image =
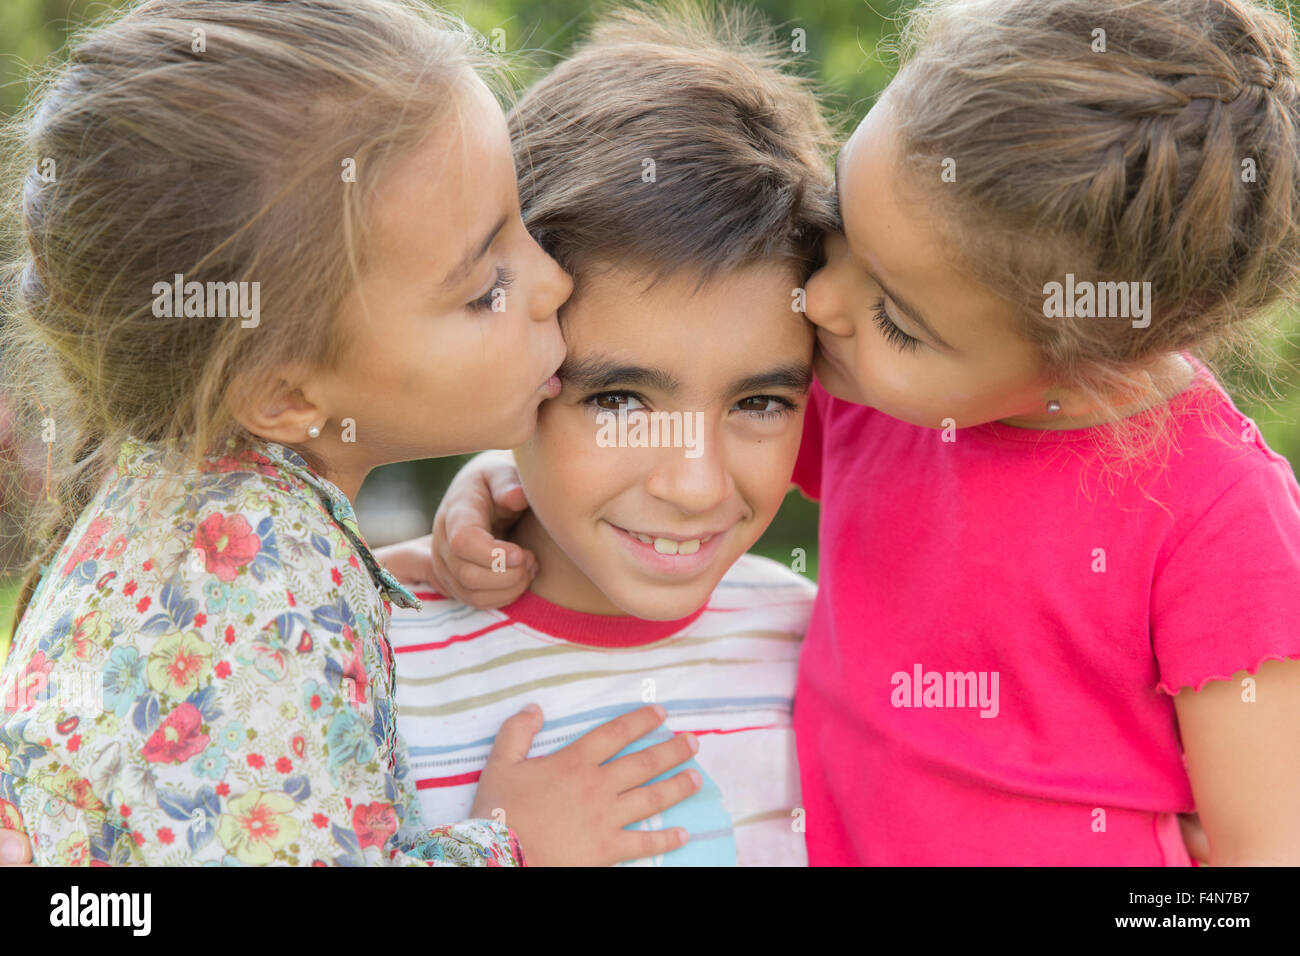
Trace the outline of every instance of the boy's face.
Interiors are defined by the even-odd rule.
[[[814,341],[813,329],[790,305],[797,278],[784,264],[739,268],[700,286],[694,274],[677,274],[650,287],[633,271],[612,268],[588,279],[562,314],[569,352],[560,374],[564,391],[542,405],[535,437],[514,452],[532,511],[516,539],[536,551],[542,569],[532,588],[540,596],[575,610],[665,620],[686,617],[704,604],[728,568],[756,541],[773,517],[787,491],[800,440]],[[678,447],[641,447],[657,433],[665,441],[680,439]],[[678,413],[659,418],[660,430],[650,413]],[[637,421],[646,429],[638,442]]]

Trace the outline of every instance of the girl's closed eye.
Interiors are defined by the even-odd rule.
[[[495,279],[491,287],[481,296],[468,304],[468,308],[475,311],[485,311],[492,310],[496,298],[503,296],[505,291],[509,288],[514,279],[514,274],[503,267],[497,267]],[[502,311],[500,308],[494,311]]]
[[[904,352],[914,350],[922,344],[920,340],[904,332],[890,317],[885,307],[886,298],[882,296],[875,303],[873,307],[873,320],[886,339],[899,350]]]
[[[773,421],[798,410],[798,405],[788,399],[773,395],[757,395],[747,397],[739,401],[733,406],[733,410],[738,410],[752,419],[763,421]]]

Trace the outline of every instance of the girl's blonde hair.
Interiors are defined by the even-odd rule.
[[[1132,383],[1132,373],[1161,356],[1186,349],[1212,364],[1259,346],[1257,319],[1266,308],[1293,296],[1300,269],[1300,117],[1295,35],[1287,18],[1265,3],[1248,0],[922,0],[901,35],[901,70],[889,90],[906,163],[936,185],[923,193],[941,205],[961,267],[1012,302],[1022,329],[1063,384],[1102,400]],[[1045,283],[1064,280],[1066,273],[1097,282],[1151,282],[1150,327],[1134,328],[1129,318],[1048,318],[1043,307]]]
[[[128,436],[183,448],[194,458],[233,439],[237,449],[250,443],[228,410],[287,362],[328,369],[344,357],[348,342],[335,323],[337,309],[365,264],[366,209],[386,165],[426,137],[449,112],[461,115],[467,80],[487,62],[481,41],[462,24],[412,0],[148,0],[83,33],[6,130],[0,155],[8,175],[3,293],[3,356],[10,399],[20,403],[20,430],[35,437],[53,420],[50,500],[33,517],[34,540],[49,547],[34,563],[18,607],[17,621],[47,558],[59,547]],[[260,325],[246,329],[240,317],[159,318],[153,314],[154,286],[180,273],[186,282],[260,283]]]

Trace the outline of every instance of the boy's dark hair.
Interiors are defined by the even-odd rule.
[[[782,258],[806,278],[818,258],[823,233],[837,227],[829,158],[835,142],[808,81],[798,76],[760,19],[746,10],[706,13],[689,3],[662,9],[634,6],[604,16],[570,58],[523,95],[509,117],[524,220],[543,247],[580,281],[594,266],[631,265],[659,278],[689,267],[704,279],[755,262]]]

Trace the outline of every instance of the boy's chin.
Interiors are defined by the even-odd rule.
[[[625,593],[611,595],[609,591],[605,592],[624,613],[644,620],[659,621],[679,620],[695,613],[706,604],[713,590],[710,586],[711,576],[702,576],[700,580],[673,587],[660,586],[640,589],[637,594]]]

